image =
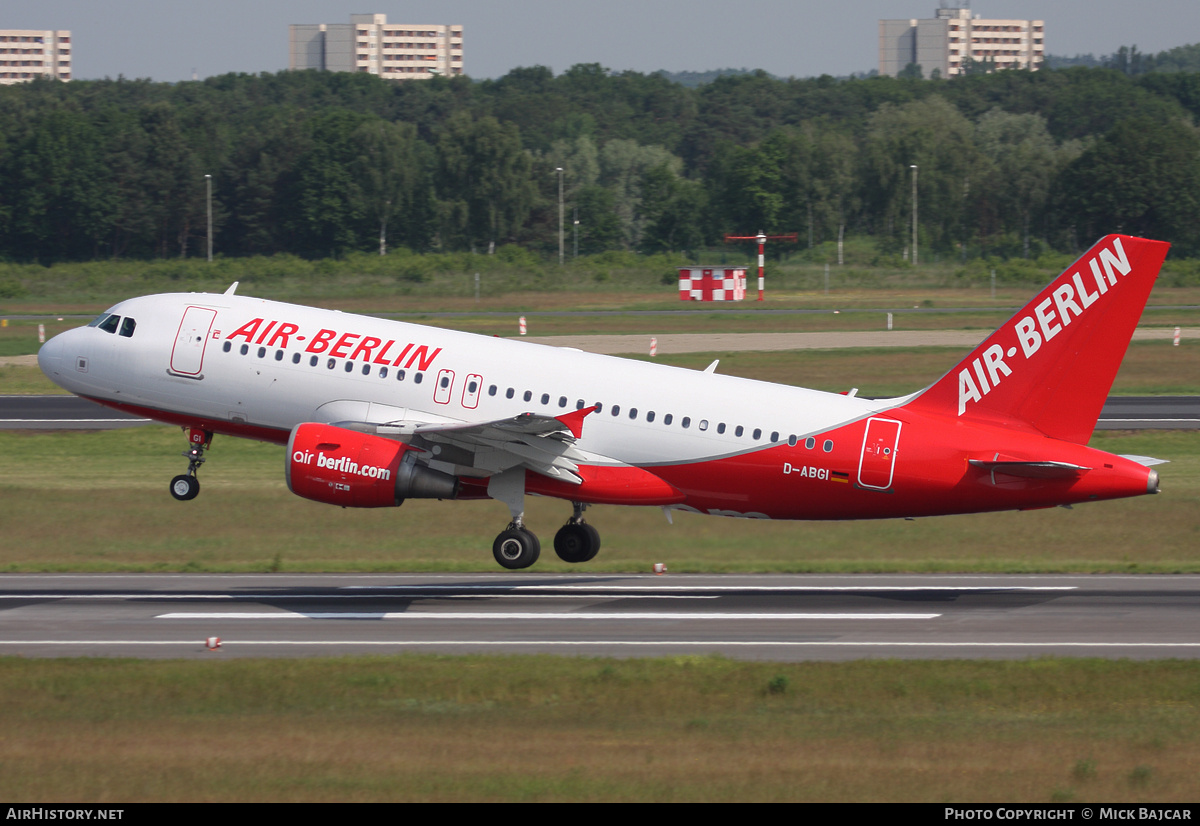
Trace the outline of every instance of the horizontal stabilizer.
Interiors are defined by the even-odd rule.
[[[1136,455],[1123,455],[1119,457],[1129,460],[1146,467],[1169,463],[1170,460],[1159,459],[1151,457]]]
[[[1058,461],[994,461],[973,459],[968,462],[972,466],[993,474],[1002,474],[1016,477],[1038,479],[1061,479],[1076,478],[1088,472],[1091,468]]]

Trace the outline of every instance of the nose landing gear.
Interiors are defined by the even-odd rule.
[[[205,460],[204,451],[210,447],[214,433],[197,428],[188,428],[187,432],[190,445],[188,450],[181,455],[189,460],[188,471],[184,474],[178,475],[171,480],[169,487],[169,492],[177,501],[190,501],[198,495],[200,487],[196,471]]]

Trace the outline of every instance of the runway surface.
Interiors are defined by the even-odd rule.
[[[1026,658],[1050,655],[1139,659],[1200,657],[1200,576],[664,575],[540,575],[500,573],[453,575],[0,575],[0,656],[126,656],[142,658],[291,657],[415,651],[453,653],[550,653],[558,655],[623,657],[713,653],[741,659],[787,661],[880,658]],[[205,646],[211,637],[221,638],[218,649]]]
[[[86,430],[122,428],[151,423],[148,419],[134,417],[77,397],[57,395],[36,396],[0,396],[0,429],[57,430]],[[1200,429],[1200,397],[1188,396],[1126,397],[1114,396],[1109,399],[1102,412],[1096,429]]]

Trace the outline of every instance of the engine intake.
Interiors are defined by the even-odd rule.
[[[401,442],[321,423],[303,423],[294,428],[289,436],[285,473],[289,489],[296,495],[319,502],[347,507],[397,507],[407,498],[453,499],[457,497],[459,481],[455,476],[431,469],[417,461],[417,450]]]

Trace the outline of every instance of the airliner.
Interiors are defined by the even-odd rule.
[[[876,519],[1054,507],[1159,492],[1155,458],[1111,455],[1087,445],[1169,245],[1124,235],[1107,235],[933,385],[901,398],[871,399],[721,375],[715,368],[692,370],[237,295],[236,283],[223,294],[161,294],[123,300],[85,326],[55,336],[39,350],[39,366],[58,386],[105,405],[184,428],[188,469],[169,482],[170,495],[187,502],[199,493],[198,471],[216,433],[286,444],[284,473],[289,490],[301,497],[343,507],[394,507],[411,498],[494,499],[507,505],[512,519],[493,541],[494,558],[505,569],[523,569],[537,562],[541,543],[523,521],[527,494],[570,501],[571,513],[554,538],[555,553],[568,563],[588,562],[600,549],[600,534],[582,515],[593,504],[653,506],[729,517],[800,520]]]

